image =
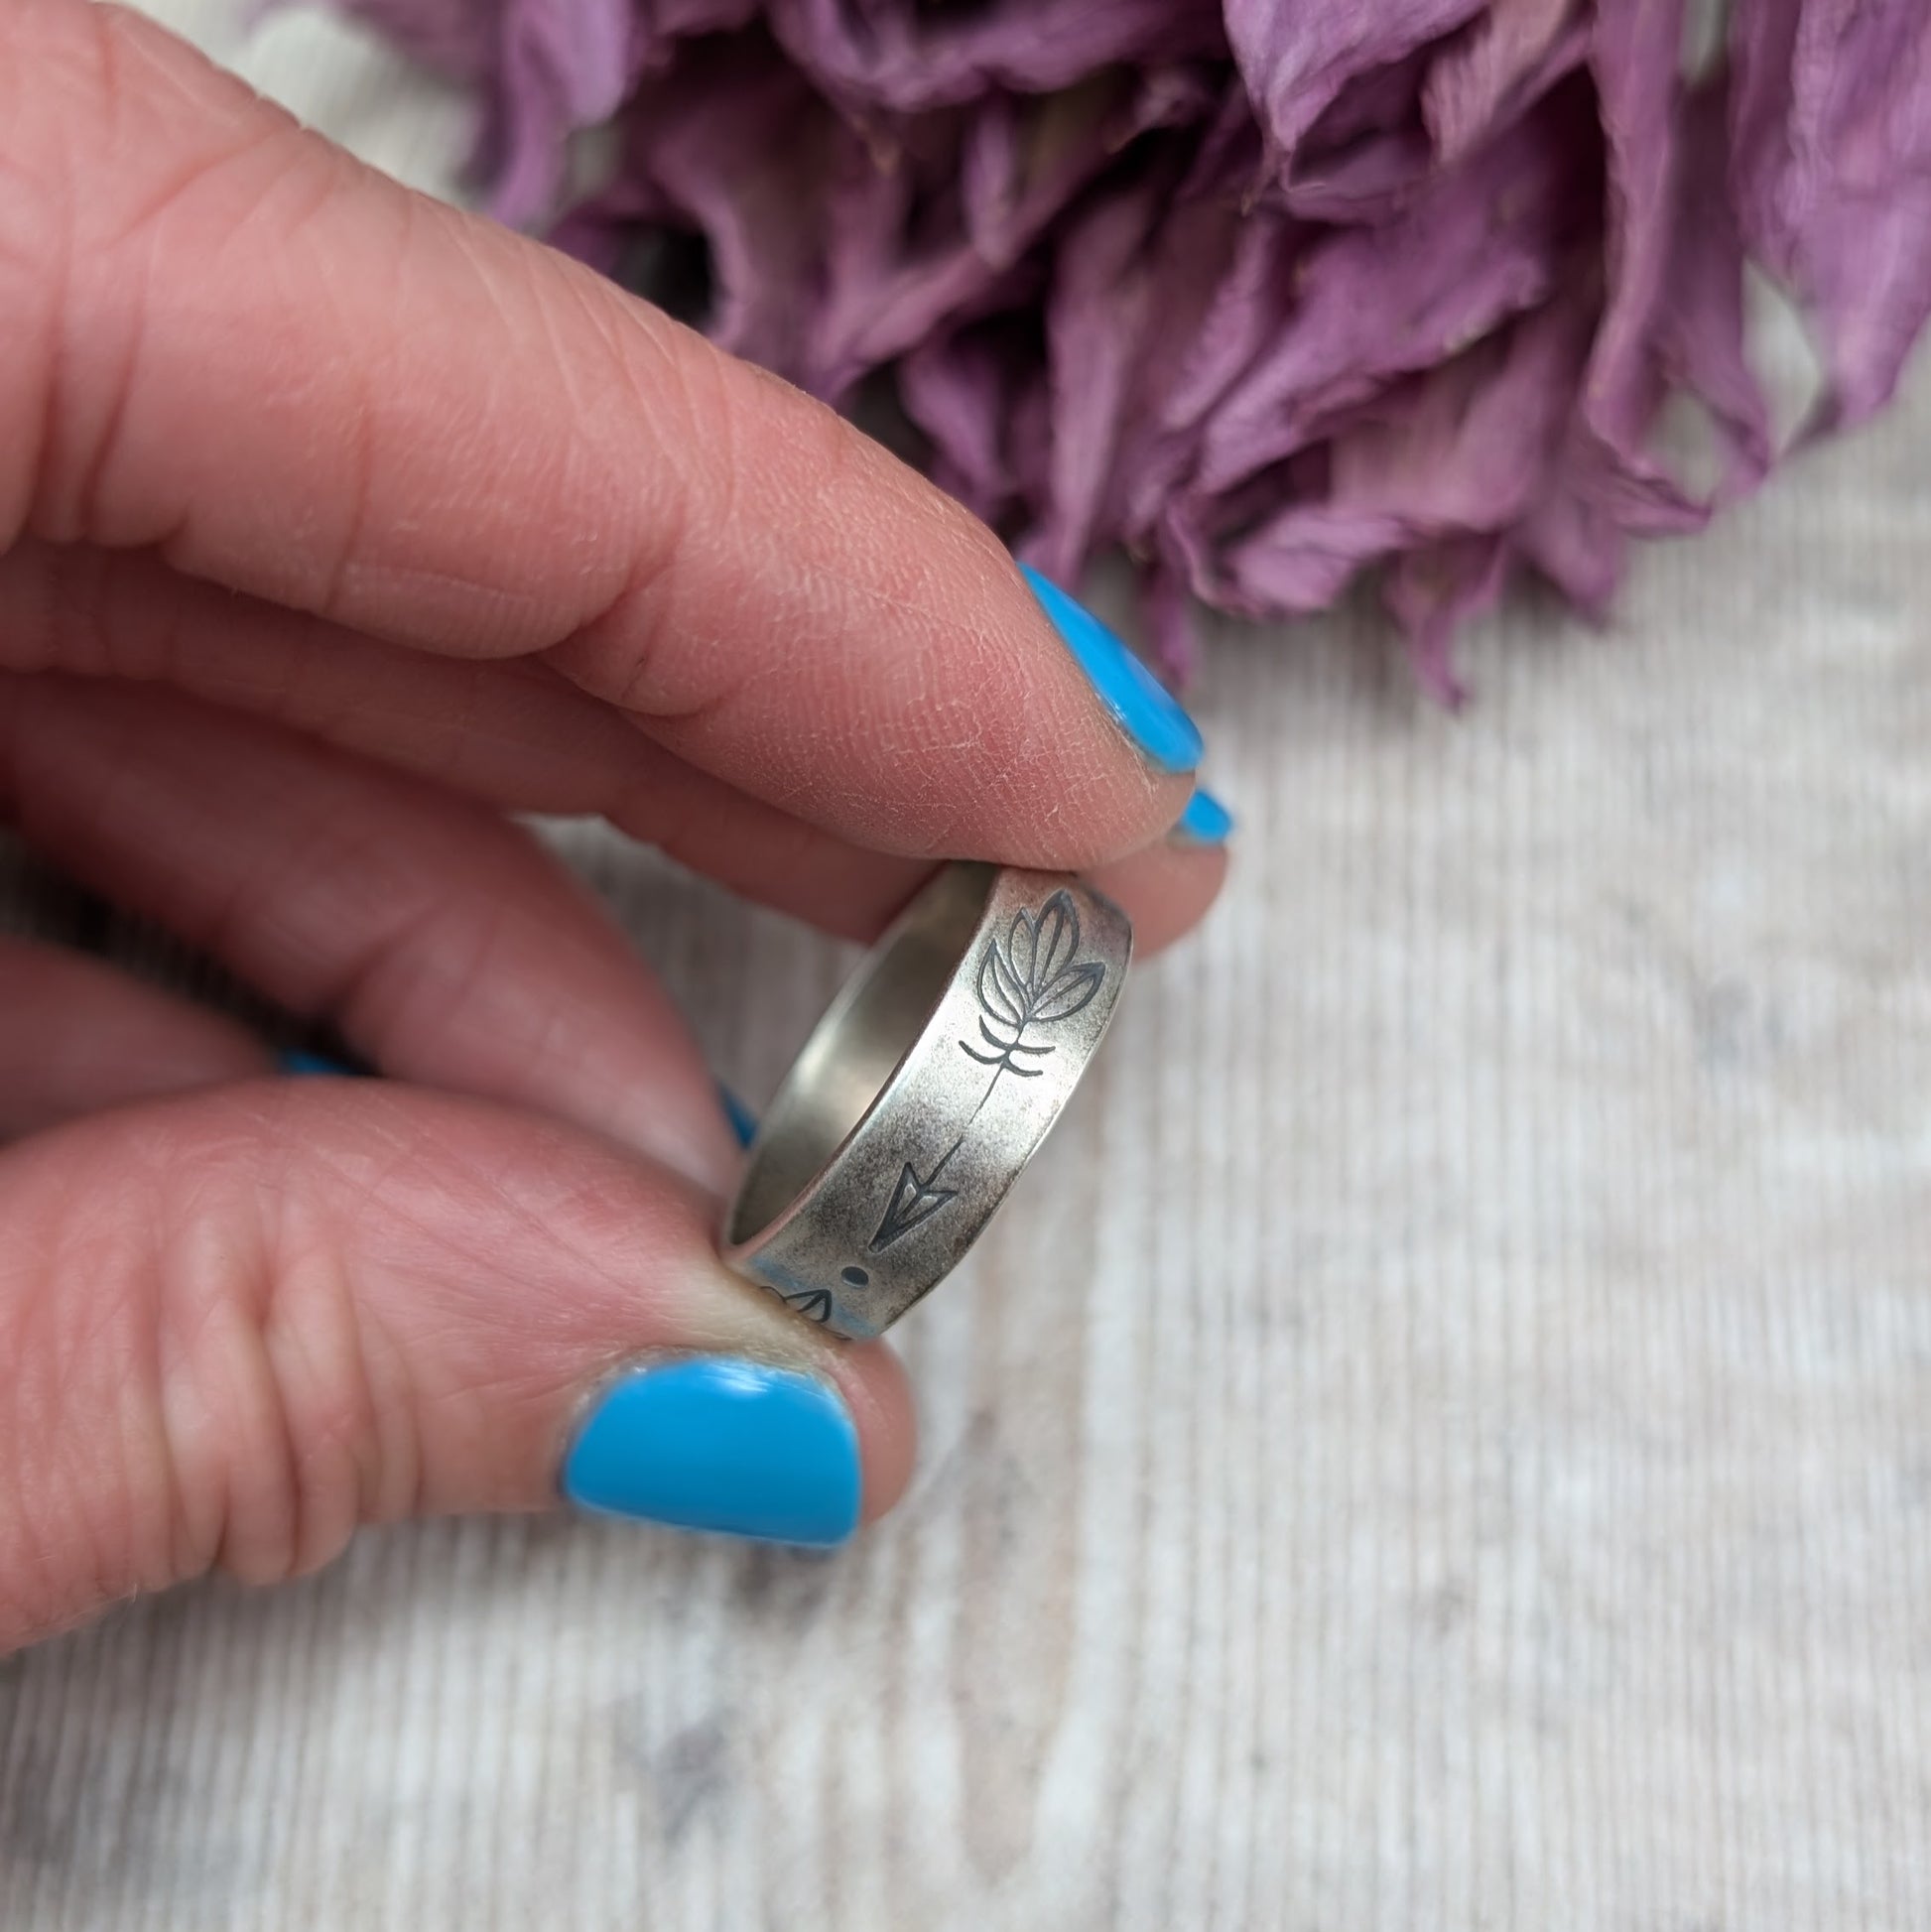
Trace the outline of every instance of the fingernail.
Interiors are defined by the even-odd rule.
[[[842,1543],[858,1525],[861,1486],[857,1435],[847,1411],[831,1389],[813,1377],[734,1358],[695,1358],[631,1373],[604,1393],[569,1452],[562,1481],[566,1497],[585,1510],[758,1540],[822,1547]]]
[[[1212,846],[1223,844],[1232,833],[1234,822],[1231,814],[1214,795],[1204,789],[1197,789],[1170,835],[1181,843]]]
[[[1203,755],[1203,738],[1191,717],[1140,659],[1114,633],[1080,603],[1035,570],[1023,564],[1019,568],[1045,611],[1119,725],[1154,764],[1171,773],[1195,770]]]
[[[723,1109],[741,1147],[748,1148],[755,1137],[758,1126],[757,1117],[735,1094],[722,1083],[717,1082],[717,1091]]]
[[[277,1054],[278,1064],[283,1074],[294,1077],[314,1076],[343,1078],[359,1078],[360,1070],[326,1056],[300,1049],[283,1049]]]

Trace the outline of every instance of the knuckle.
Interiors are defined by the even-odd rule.
[[[635,304],[613,319],[601,294],[583,294],[579,307],[597,321],[584,337],[604,346],[609,393],[624,398],[622,445],[643,456],[624,464],[642,482],[620,536],[621,572],[594,608],[549,651],[553,664],[580,686],[616,708],[641,716],[670,717],[695,708],[704,701],[690,690],[689,654],[676,646],[692,615],[680,605],[690,588],[679,569],[702,515],[709,515],[707,479],[719,470],[718,449],[728,435],[709,396],[711,349]]]
[[[252,1584],[276,1583],[308,1572],[337,1555],[371,1503],[380,1424],[367,1369],[372,1358],[350,1277],[329,1219],[288,1191],[264,1186],[256,1162],[229,1163],[223,1178],[183,1190],[179,1149],[169,1149],[170,1203],[162,1212],[152,1369],[169,1466],[170,1567],[177,1578],[218,1568]],[[220,1173],[219,1153],[208,1146],[187,1171]],[[269,1122],[252,1118],[244,1124],[259,1152]]]
[[[734,358],[641,305],[615,346],[617,373],[631,406],[626,413],[629,444],[653,452],[641,469],[652,485],[626,536],[627,569],[613,595],[552,651],[553,663],[580,685],[619,709],[666,722],[690,722],[727,707],[757,675],[756,651],[717,648],[739,619],[729,593],[719,582],[709,548],[712,532],[731,531],[749,584],[766,557],[810,576],[797,539],[806,516],[855,486],[860,509],[879,505],[864,486],[847,483],[868,442],[820,403],[775,375]],[[785,588],[809,618],[811,584],[803,580]],[[801,652],[823,641],[803,630],[787,642]]]
[[[273,1180],[291,1161],[277,1152],[272,1104],[236,1095],[185,1122],[173,1112],[146,1128],[124,1121],[114,1138],[116,1212],[103,1215],[71,1148],[36,1156],[23,1211],[8,1216],[12,1251],[0,1278],[0,1339],[9,1373],[0,1383],[0,1651],[66,1626],[107,1604],[220,1569],[255,1584],[304,1574],[338,1553],[359,1521],[409,1504],[414,1468],[401,1403],[382,1409],[376,1391],[387,1355],[358,1305],[333,1226]]]

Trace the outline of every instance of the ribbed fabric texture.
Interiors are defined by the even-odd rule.
[[[971,1262],[900,1330],[925,1412],[922,1474],[903,1511],[831,1562],[565,1521],[444,1524],[366,1537],[328,1574],[273,1595],[213,1584],[140,1607],[0,1669],[0,1922],[11,1932],[577,1928],[1382,1932],[1786,1932],[1931,1925],[1931,388],[1874,435],[1805,461],[1708,541],[1650,554],[1608,636],[1521,607],[1475,640],[1466,716],[1429,709],[1366,619],[1215,642],[1196,707],[1211,742],[1206,778],[1239,815],[1236,884],[1201,938],[1138,972],[1091,1084]],[[692,1009],[720,1074],[756,1106],[838,981],[844,954],[579,833],[568,838]],[[408,90],[288,52],[312,27],[291,19],[253,62],[315,112],[353,95],[363,142],[394,159]],[[70,932],[73,902],[40,889],[36,916]]]

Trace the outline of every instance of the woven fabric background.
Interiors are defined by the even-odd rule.
[[[1200,939],[1138,974],[1095,1077],[974,1259],[901,1331],[926,1419],[923,1473],[901,1513],[831,1562],[558,1521],[447,1524],[365,1537],[326,1575],[270,1596],[210,1583],[0,1665],[0,1922],[8,1932],[576,1928],[1380,1932],[1380,1928],[1737,1932],[1931,1926],[1931,386],[1871,435],[1807,457],[1705,541],[1649,554],[1605,635],[1528,600],[1471,640],[1467,714],[1428,708],[1368,616],[1215,639],[1197,704],[1240,830],[1234,885]],[[590,835],[568,839],[691,1009],[721,1071],[761,1098],[838,980],[841,952]],[[463,103],[304,12],[249,37],[240,0],[166,0],[157,9],[383,165],[445,190],[462,143]],[[96,913],[10,873],[6,919],[101,938]]]

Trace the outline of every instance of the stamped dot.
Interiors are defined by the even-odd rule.
[[[861,1288],[868,1285],[870,1277],[864,1268],[852,1264],[841,1271],[841,1279],[848,1285],[854,1288]]]

